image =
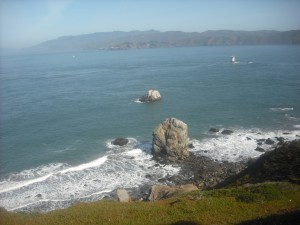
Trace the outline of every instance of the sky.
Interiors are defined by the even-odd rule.
[[[148,30],[153,29],[163,31],[202,32],[208,30],[244,30],[248,31],[259,30],[274,30],[283,31],[300,29],[300,0],[0,0],[0,48],[20,48],[29,47],[51,39],[57,38],[61,36],[76,35],[99,32],[143,30]]]

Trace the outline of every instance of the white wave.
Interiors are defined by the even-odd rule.
[[[11,211],[17,211],[21,209],[35,205],[42,203],[54,202],[55,203],[70,202],[70,203],[75,201],[72,199],[44,199],[46,200],[42,200],[38,201],[23,205],[17,207],[10,210]],[[94,193],[93,193],[89,195],[78,198],[78,200],[83,199],[85,199],[96,195],[100,195],[104,193],[108,193],[112,191],[113,190],[108,190],[104,190]],[[70,204],[66,203],[69,205],[72,205]]]
[[[89,163],[82,164],[78,166],[70,168],[55,172],[50,172],[49,174],[36,178],[18,182],[19,181],[12,181],[4,182],[3,180],[0,186],[0,193],[5,192],[11,191],[17,189],[19,189],[23,187],[31,185],[35,183],[42,182],[54,175],[66,173],[71,172],[79,171],[84,170],[89,168],[98,166],[102,164],[107,160],[107,156],[103,156],[105,157],[102,157]],[[43,168],[47,168],[47,170],[49,170],[48,166],[47,166]]]
[[[141,104],[146,103],[139,100],[140,99],[135,99],[134,102],[137,103]]]
[[[30,211],[34,210],[43,211],[47,211],[67,207],[78,201],[95,201],[103,198],[107,192],[120,188],[130,188],[137,187],[144,184],[154,184],[160,178],[177,173],[180,169],[170,166],[156,166],[157,162],[153,160],[150,153],[150,142],[142,143],[133,138],[129,138],[129,143],[125,146],[110,146],[108,141],[108,154],[96,160],[73,167],[58,167],[54,169],[50,169],[46,165],[44,170],[49,172],[47,174],[43,173],[42,176],[23,180],[19,181],[7,179],[2,181],[0,185],[0,205],[11,211]]]
[[[300,129],[300,125],[294,125],[293,127],[297,129]]]
[[[299,120],[300,122],[300,118],[292,116],[289,114],[285,114],[285,117],[289,120],[298,122]]]
[[[227,135],[223,135],[219,133],[213,138],[207,138],[203,140],[197,140],[195,139],[191,141],[194,147],[193,151],[197,154],[203,155],[219,161],[226,161],[233,162],[242,161],[246,160],[250,158],[255,158],[261,155],[262,153],[255,150],[258,146],[268,151],[275,145],[271,145],[266,144],[262,141],[261,145],[258,145],[260,139],[265,140],[269,138],[274,141],[275,144],[278,142],[277,137],[283,137],[286,141],[290,141],[295,139],[300,134],[300,130],[288,131],[271,131],[265,132],[261,130],[257,129],[251,130],[234,130],[234,133]]]
[[[286,111],[292,111],[295,109],[293,108],[270,108],[272,112],[273,111],[275,112]]]
[[[92,167],[96,167],[101,165],[102,164],[107,160],[107,156],[103,156],[105,157],[102,157],[98,159],[88,163],[82,164],[78,166],[69,168],[62,171],[59,173],[65,173],[79,171],[87,169]]]

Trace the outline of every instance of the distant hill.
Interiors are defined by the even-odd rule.
[[[191,46],[206,46],[239,45],[289,45],[300,44],[300,30],[294,30],[282,32],[276,31],[234,31],[228,30],[208,31],[201,33],[193,32],[189,33],[185,32],[175,31],[162,32],[154,30],[147,31],[139,31],[123,32],[119,31],[111,32],[102,32],[73,36],[66,36],[44,42],[40,44],[27,49],[27,50],[38,51],[66,51],[89,50],[100,50],[104,49],[113,50],[135,49],[142,48],[165,48]]]

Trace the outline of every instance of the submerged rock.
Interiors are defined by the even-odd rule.
[[[129,141],[128,139],[124,138],[116,138],[115,140],[111,142],[113,145],[117,145],[122,146],[126,145]]]
[[[148,90],[148,92],[143,96],[139,99],[142,102],[153,102],[161,100],[161,96],[159,92],[156,90]]]
[[[153,132],[152,151],[154,157],[158,158],[162,158],[172,162],[185,160],[189,157],[188,144],[189,146],[188,129],[188,125],[183,122],[175,118],[167,118],[166,120],[157,126]]]
[[[275,144],[275,141],[271,140],[273,139],[268,138],[265,142],[265,144],[271,145]]]
[[[216,128],[211,128],[210,127],[209,132],[216,133],[220,131],[220,129]]]
[[[234,132],[231,130],[226,129],[222,131],[221,134],[228,135],[232,134]]]
[[[258,147],[254,150],[260,152],[265,152],[265,150],[263,148],[259,147]]]

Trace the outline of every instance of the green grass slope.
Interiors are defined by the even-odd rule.
[[[209,191],[196,191],[176,196],[172,198],[161,201],[153,202],[140,202],[122,203],[111,201],[100,201],[92,203],[79,203],[67,209],[53,211],[46,214],[33,214],[15,213],[0,211],[0,224],[7,225],[15,224],[20,225],[68,224],[80,225],[85,224],[103,224],[128,225],[130,224],[139,225],[188,224],[240,224],[255,220],[258,218],[273,218],[273,216],[290,213],[292,215],[300,211],[300,186],[295,184],[287,183],[264,183],[235,188],[223,189],[217,189]],[[300,216],[292,219],[294,223],[284,223],[287,224],[295,224],[300,223]]]

